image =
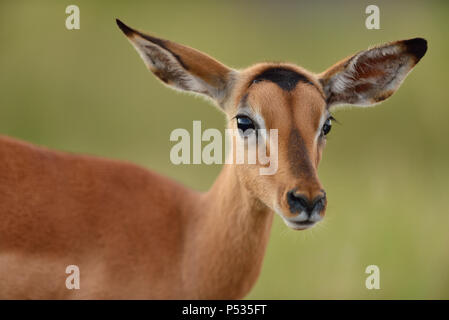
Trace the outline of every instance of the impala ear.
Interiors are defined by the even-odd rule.
[[[323,87],[329,107],[345,104],[364,106],[372,105],[380,102],[391,96],[399,87],[408,74],[424,55],[427,49],[427,40],[420,38],[416,38],[408,40],[398,41],[375,47],[358,53],[336,64],[318,76]]]
[[[229,68],[207,55],[189,47],[148,35],[132,29],[117,19],[116,21],[119,27],[125,34],[140,55],[147,67],[165,84],[172,88],[187,91],[203,94],[215,100],[221,105],[227,97],[237,72]]]

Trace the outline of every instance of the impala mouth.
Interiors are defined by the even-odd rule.
[[[317,221],[306,220],[304,221],[299,222],[297,221],[293,221],[283,218],[284,221],[287,226],[295,230],[304,230],[313,227],[316,223]]]
[[[278,205],[274,205],[274,210],[282,219],[287,226],[292,229],[297,230],[303,230],[308,229],[312,227],[318,222],[322,220],[322,217],[319,212],[314,212],[309,216],[303,211],[297,216],[290,218],[285,217]]]

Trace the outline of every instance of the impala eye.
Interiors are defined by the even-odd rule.
[[[323,136],[328,134],[330,132],[332,125],[331,120],[332,118],[331,117],[327,119],[324,124],[322,128],[322,134]]]
[[[237,122],[237,126],[239,130],[241,130],[244,136],[247,136],[256,129],[255,125],[252,119],[247,116],[243,115],[238,115],[236,116]]]

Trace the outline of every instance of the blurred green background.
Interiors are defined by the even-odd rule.
[[[276,217],[261,276],[248,298],[296,299],[311,298],[384,298],[388,299],[449,298],[449,165],[448,119],[449,115],[447,79],[449,61],[448,27],[449,5],[442,1],[374,1],[380,8],[380,30],[367,30],[365,8],[373,1],[317,1],[305,2],[283,1],[137,1],[0,1],[0,7],[0,133],[52,148],[132,161],[172,177],[195,189],[208,190],[219,172],[220,166],[195,165],[175,166],[169,162],[170,132],[176,128],[192,129],[192,120],[202,120],[203,127],[224,128],[224,116],[204,100],[177,93],[164,87],[147,71],[142,62],[115,24],[116,16],[133,27],[200,49],[232,67],[242,68],[259,61],[290,61],[318,73],[345,56],[378,43],[420,36],[429,40],[429,51],[394,96],[376,108],[343,110],[334,114],[342,125],[334,125],[320,168],[320,177],[327,190],[329,204],[325,221],[309,231],[296,232],[289,229]],[[71,4],[79,5],[81,13],[81,30],[68,31],[65,27],[65,7]],[[381,290],[366,290],[364,269],[371,264],[380,266]]]

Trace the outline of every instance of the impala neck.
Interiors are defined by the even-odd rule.
[[[236,173],[234,165],[225,165],[211,189],[206,193],[200,195],[191,218],[195,217],[189,227],[189,233],[192,237],[185,248],[187,263],[183,265],[189,266],[185,271],[184,281],[190,288],[195,287],[201,298],[242,298],[249,291],[259,275],[269,236],[273,215],[272,211],[250,194],[241,184]]]

